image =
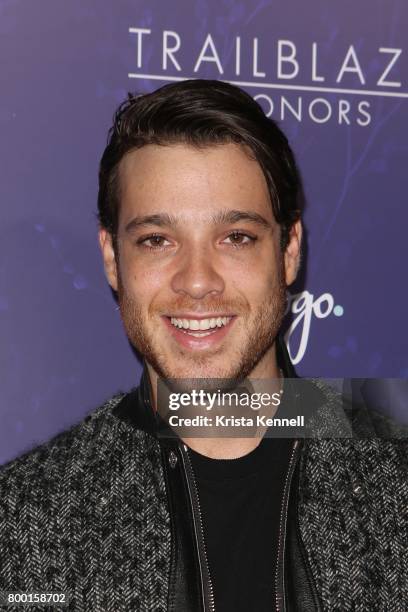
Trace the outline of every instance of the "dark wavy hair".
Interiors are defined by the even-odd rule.
[[[129,94],[127,99],[120,105],[115,114],[113,124],[108,133],[108,141],[100,162],[99,174],[98,217],[100,225],[111,233],[116,244],[120,196],[118,169],[120,162],[126,153],[149,144],[167,145],[175,143],[183,143],[198,147],[230,143],[242,144],[261,167],[268,185],[273,212],[276,220],[281,225],[281,246],[285,249],[291,226],[300,218],[299,197],[301,182],[293,153],[284,134],[273,120],[266,117],[260,105],[248,94],[239,88],[223,81],[209,80],[186,80],[164,86],[151,93],[140,96]]]

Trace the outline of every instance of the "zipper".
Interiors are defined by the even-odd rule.
[[[278,548],[275,577],[275,586],[276,608],[276,612],[285,612],[285,588],[284,565],[284,554],[285,548],[286,530],[288,503],[290,486],[296,462],[297,451],[300,440],[295,440],[293,446],[288,468],[286,475],[281,509],[278,540]],[[281,584],[281,592],[280,589],[280,582]]]
[[[187,485],[192,512],[194,529],[194,534],[198,551],[203,607],[204,612],[215,612],[215,607],[213,586],[211,580],[207,554],[204,536],[204,532],[202,516],[196,480],[188,452],[188,447],[184,444],[180,444],[182,462],[186,478]]]

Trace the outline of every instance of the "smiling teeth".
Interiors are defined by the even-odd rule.
[[[204,319],[196,320],[198,319],[182,319],[171,317],[170,320],[172,324],[176,327],[180,329],[197,331],[198,330],[203,331],[227,325],[231,319],[231,317],[223,317]]]

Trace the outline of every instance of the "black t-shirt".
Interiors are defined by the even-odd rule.
[[[246,612],[251,609],[257,612],[269,612],[275,608],[275,575],[278,550],[278,537],[283,489],[293,444],[292,439],[263,438],[255,450],[240,458],[227,460],[211,459],[189,449],[196,480],[203,521],[204,535],[211,579],[214,590],[216,612]]]

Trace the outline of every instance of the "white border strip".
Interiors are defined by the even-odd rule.
[[[408,93],[402,92],[381,91],[358,89],[349,89],[326,87],[321,87],[283,84],[277,83],[271,83],[238,81],[221,79],[231,84],[243,87],[298,91],[325,93],[332,93],[356,95],[373,96],[399,98],[408,98]],[[128,77],[132,79],[157,80],[164,81],[182,81],[193,78],[201,78],[199,77],[188,77],[164,75],[143,74],[133,73],[128,73]]]

